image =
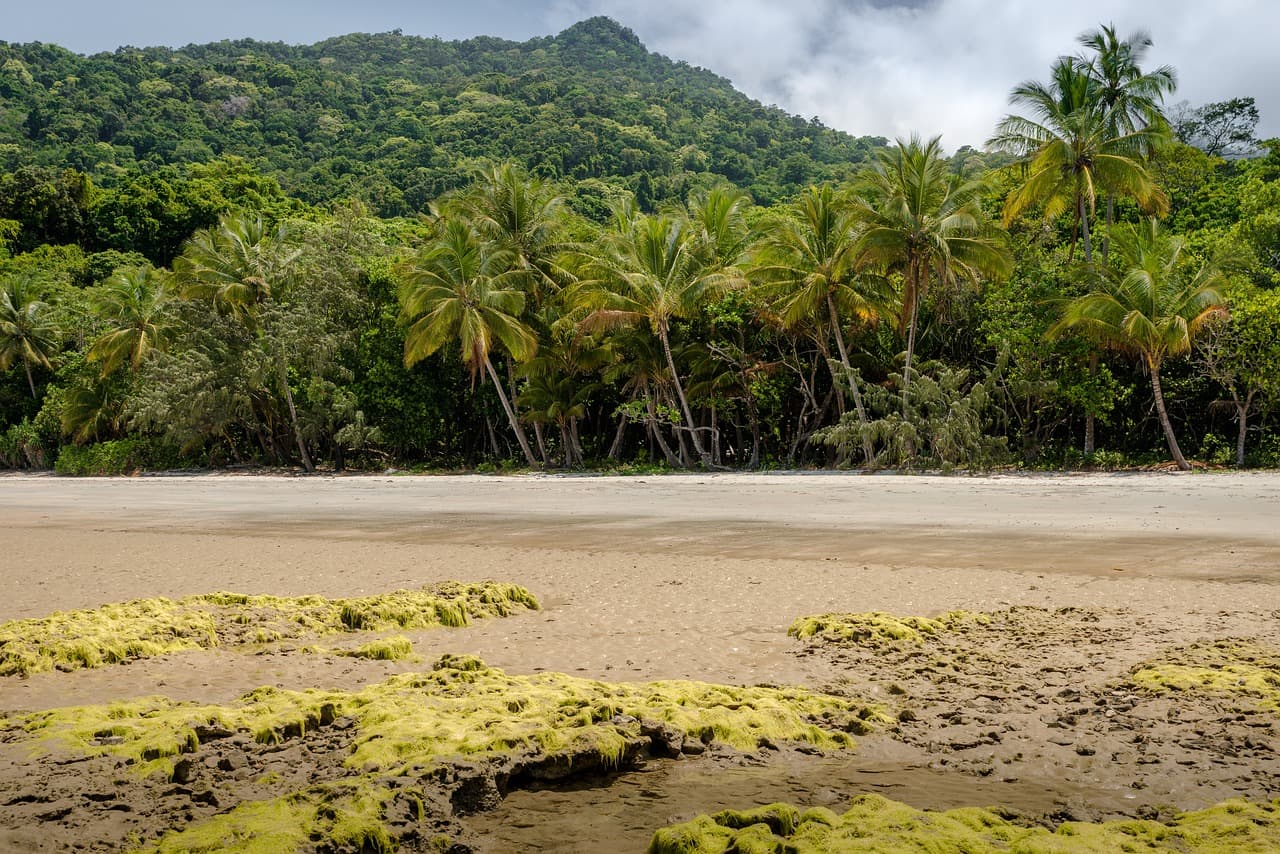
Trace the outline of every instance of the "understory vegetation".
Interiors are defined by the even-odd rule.
[[[625,27],[595,18],[549,38],[518,44],[483,38],[457,43],[392,34],[346,36],[303,48],[247,41],[80,56],[47,44],[0,44],[0,466],[89,474],[228,465],[444,469],[842,466],[947,469],[1174,464],[1278,465],[1280,449],[1274,418],[1280,372],[1280,147],[1252,138],[1258,115],[1251,98],[1165,111],[1174,69],[1144,67],[1150,37],[1093,30],[1039,82],[1020,83],[986,147],[945,154],[938,139],[858,139],[754,103],[711,74],[648,52]]]

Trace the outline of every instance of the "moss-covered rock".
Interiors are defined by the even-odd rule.
[[[941,634],[967,622],[987,623],[990,619],[988,615],[963,611],[951,611],[932,619],[915,616],[899,617],[883,612],[829,614],[799,618],[789,627],[788,634],[800,640],[814,639],[819,642],[843,645],[856,645],[874,649],[921,644],[926,637]]]
[[[926,852],[933,854],[1003,851],[1019,854],[1092,854],[1096,852],[1168,852],[1172,854],[1258,854],[1280,850],[1280,800],[1266,805],[1232,800],[1205,810],[1182,814],[1167,823],[1139,820],[1096,823],[1065,822],[1054,831],[1015,824],[991,809],[963,808],[940,812],[924,811],[874,795],[857,797],[847,812],[838,817],[826,810],[804,812],[789,830],[776,818],[797,815],[793,808],[777,804],[747,812],[728,811],[659,830],[648,847],[649,854],[723,854],[727,852],[762,852],[796,854],[897,854],[901,852]],[[753,815],[761,820],[747,825]]]
[[[302,636],[361,630],[404,630],[464,626],[474,619],[501,616],[539,607],[535,596],[520,586],[495,582],[463,583],[450,582],[422,588],[348,599],[330,599],[318,596],[286,597],[219,592],[174,600],[155,598],[106,605],[99,608],[60,612],[41,619],[15,620],[0,624],[0,676],[23,676],[48,670],[74,670],[157,656],[181,650],[269,643]]]
[[[1280,713],[1280,649],[1248,641],[1226,640],[1212,643],[1198,644],[1166,653],[1159,659],[1141,664],[1132,671],[1130,681],[1137,687],[1156,693],[1194,692],[1220,698],[1235,706]]]

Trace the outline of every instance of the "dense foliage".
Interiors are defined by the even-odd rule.
[[[82,57],[46,44],[0,46],[0,466],[87,473],[188,465],[425,466],[565,465],[989,467],[1177,461],[1280,465],[1274,410],[1280,390],[1280,144],[1253,141],[1249,98],[1164,114],[1174,70],[1141,67],[1149,39],[1104,28],[1081,37],[1080,53],[1055,63],[1047,81],[1019,84],[987,150],[944,156],[937,140],[859,140],[748,100],[715,75],[648,53],[627,29],[593,18],[557,36],[519,44],[487,38],[455,43],[392,34],[347,36],[304,48],[247,41]]]

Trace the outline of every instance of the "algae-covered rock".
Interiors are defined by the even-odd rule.
[[[1159,659],[1141,664],[1132,671],[1130,681],[1137,687],[1155,693],[1192,692],[1222,698],[1237,706],[1245,706],[1275,713],[1280,712],[1280,650],[1254,642],[1229,640],[1191,646],[1166,653]]]
[[[271,643],[302,636],[361,630],[402,630],[464,626],[474,619],[504,616],[540,606],[528,589],[515,585],[488,581],[468,584],[450,582],[373,596],[334,600],[318,596],[286,597],[219,592],[174,600],[155,598],[106,605],[99,608],[61,612],[42,619],[17,620],[0,623],[0,676],[23,676],[44,671],[89,668],[192,649]]]
[[[609,683],[552,673],[513,677],[471,656],[443,656],[429,672],[398,675],[355,691],[257,689],[228,705],[184,704],[156,696],[126,703],[65,708],[8,718],[9,737],[37,738],[42,749],[121,758],[140,776],[162,772],[172,781],[178,761],[195,768],[228,770],[238,763],[206,760],[201,737],[239,742],[246,750],[281,757],[276,745],[296,740],[299,748],[341,751],[331,766],[341,779],[314,785],[270,802],[247,803],[160,840],[158,851],[293,851],[322,839],[334,850],[382,850],[377,828],[387,835],[387,800],[407,782],[433,781],[448,790],[453,814],[491,807],[512,785],[618,769],[645,755],[673,755],[685,741],[718,742],[745,751],[790,742],[830,749],[852,748],[851,729],[860,731],[885,717],[877,707],[845,698],[793,688],[737,687],[689,681]],[[801,818],[792,807],[777,805],[722,817],[727,824],[762,827],[769,834],[791,832]],[[336,845],[338,838],[360,839],[359,845]]]
[[[953,610],[934,618],[912,616],[900,617],[879,611],[863,613],[829,614],[799,618],[789,627],[788,634],[800,640],[815,639],[824,643],[857,645],[874,649],[906,645],[918,645],[928,636],[933,636],[950,630],[965,622],[988,622],[988,615]]]
[[[843,815],[814,810],[799,814],[782,805],[765,806],[758,822],[746,823],[761,810],[741,812],[727,811],[659,830],[648,848],[649,854],[721,854],[725,852],[787,852],[791,854],[895,854],[912,851],[939,854],[1002,851],[1024,854],[1093,854],[1097,852],[1167,852],[1171,854],[1258,854],[1280,850],[1280,801],[1262,805],[1232,800],[1204,810],[1181,814],[1166,823],[1137,820],[1093,823],[1069,822],[1054,830],[1015,824],[991,809],[963,808],[941,812],[923,811],[873,794],[857,797]],[[782,822],[767,822],[767,816],[799,816],[790,830]]]

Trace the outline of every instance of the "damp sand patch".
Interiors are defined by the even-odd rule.
[[[476,619],[503,617],[540,607],[531,592],[517,585],[489,581],[467,584],[452,582],[364,597],[334,599],[317,596],[285,597],[218,592],[177,599],[151,598],[58,613],[45,618],[8,621],[0,625],[0,676],[24,676],[52,670],[71,671],[154,657],[184,650],[257,646],[300,638],[361,631],[408,630],[466,626]]]

